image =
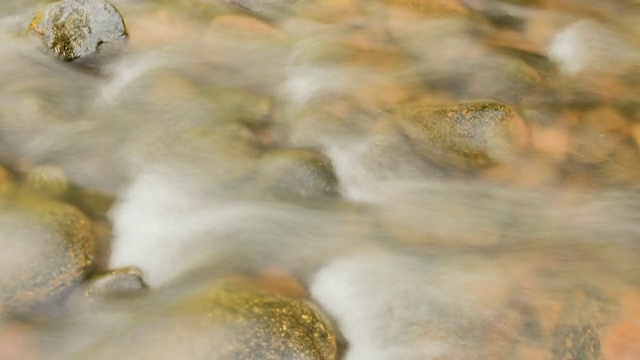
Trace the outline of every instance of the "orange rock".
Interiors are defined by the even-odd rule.
[[[37,350],[30,329],[26,326],[18,324],[11,324],[8,326],[0,329],[0,359],[8,359],[34,360],[39,358]]]
[[[618,148],[630,131],[628,122],[618,113],[609,107],[604,107],[589,112],[583,113],[577,126],[572,133],[572,158],[581,163],[591,164],[603,162]]]
[[[621,297],[621,315],[622,321],[612,327],[603,338],[602,345],[602,353],[606,359],[625,360],[633,360],[640,359],[640,292],[637,291],[626,294]]]
[[[530,126],[530,134],[531,144],[534,149],[550,156],[556,159],[561,160],[565,158],[571,147],[571,140],[567,131],[561,128],[555,127],[548,128],[535,125]]]
[[[558,180],[559,174],[559,168],[555,162],[541,156],[529,156],[522,164],[510,165],[497,165],[484,170],[481,174],[482,178],[491,181],[502,183],[512,184],[525,187],[534,187],[542,185],[549,185],[553,184]]]
[[[280,269],[274,268],[269,268],[263,270],[253,282],[255,286],[269,291],[275,293],[289,297],[298,298],[309,298],[309,295],[307,291],[300,282],[296,278]]]

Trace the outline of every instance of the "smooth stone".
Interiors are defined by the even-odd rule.
[[[25,314],[44,309],[65,294],[85,276],[92,267],[94,243],[90,221],[77,209],[69,205],[22,193],[18,193],[0,200],[0,244],[3,249],[0,259],[1,272],[0,281],[0,307],[3,312]]]
[[[485,101],[442,106],[408,106],[401,111],[400,122],[404,132],[423,153],[430,160],[441,165],[452,166],[464,169],[472,169],[487,166],[498,163],[510,163],[516,158],[518,147],[526,143],[526,128],[520,116],[507,106],[499,103]]]
[[[573,130],[571,140],[572,145],[570,157],[573,161],[584,164],[594,164],[601,163],[607,160],[611,154],[621,149],[626,136],[630,131],[630,124],[619,113],[608,107],[602,107],[582,113],[578,119],[578,123]]]
[[[133,267],[127,267],[109,271],[103,274],[101,274],[90,280],[85,289],[85,294],[92,298],[120,298],[138,295],[144,292],[148,287],[143,278],[142,272],[139,268]]]
[[[92,55],[106,47],[115,49],[127,39],[127,33],[123,19],[117,9],[111,4],[103,0],[64,0],[55,3],[36,15],[29,26],[29,29],[39,36],[43,41],[46,47],[50,50],[60,59],[67,62]]]
[[[84,351],[76,358],[111,359],[121,357],[132,359],[152,358],[163,359],[187,358],[192,359],[335,359],[337,350],[335,335],[329,322],[319,310],[304,300],[288,297],[261,287],[256,287],[254,281],[233,277],[216,282],[205,290],[167,307],[155,308],[153,313],[129,324],[119,324],[117,333],[106,341]],[[152,298],[149,302],[155,304]]]
[[[339,185],[333,167],[329,158],[315,151],[302,149],[279,149],[266,152],[259,161],[259,182],[268,189],[279,195],[291,195],[310,198],[329,197],[335,197],[339,195]]]
[[[28,171],[28,172],[24,181],[23,186],[40,194],[54,198],[64,196],[69,188],[69,184],[63,171],[59,167],[43,165],[44,166],[38,166]]]
[[[604,359],[633,359],[640,358],[640,342],[637,341],[640,339],[640,291],[636,288],[627,290],[618,297],[621,304],[617,323],[611,325],[601,339],[601,348]]]

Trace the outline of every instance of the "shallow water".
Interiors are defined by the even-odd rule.
[[[338,1],[258,2],[254,12],[211,0],[113,1],[125,19],[130,38],[122,53],[89,70],[55,60],[24,32],[40,2],[6,1],[0,7],[0,161],[16,175],[42,164],[58,166],[74,185],[114,197],[114,205],[90,216],[109,225],[108,248],[99,255],[97,272],[127,266],[140,267],[152,293],[136,301],[100,306],[72,298],[63,314],[42,326],[27,324],[39,344],[33,358],[79,358],[108,347],[114,333],[134,327],[137,318],[180,300],[214,277],[274,268],[301,279],[314,301],[333,319],[343,339],[345,359],[631,359],[640,354],[640,317],[636,303],[640,297],[640,193],[637,186],[640,175],[640,7],[637,1]],[[488,165],[430,155],[401,120],[406,109],[488,100],[508,105],[523,120],[514,146],[504,147],[498,139],[481,144],[497,154]],[[292,160],[281,165],[268,159],[278,149],[306,149],[329,161],[338,185]]]

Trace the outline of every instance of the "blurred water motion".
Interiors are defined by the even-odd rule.
[[[78,286],[55,317],[0,321],[0,358],[66,358],[107,357],[122,346],[132,359],[161,354],[229,358],[249,356],[227,351],[224,337],[210,343],[197,334],[208,311],[188,309],[211,283],[238,274],[253,276],[274,270],[298,280],[309,293],[303,296],[331,318],[343,359],[634,359],[640,357],[640,262],[640,161],[640,6],[637,1],[351,0],[216,1],[212,0],[135,1],[113,0],[125,20],[130,40],[120,54],[89,68],[59,61],[25,30],[43,1],[3,1],[0,17],[0,197],[13,191],[34,192],[62,188],[57,194],[39,194],[77,206],[93,220],[97,240],[96,273],[128,266],[138,267],[150,289],[128,299],[89,299]],[[330,346],[290,357],[325,358],[337,344],[320,319],[314,324]],[[35,175],[43,168],[69,181],[61,187]],[[2,270],[11,274],[18,259],[2,254]],[[23,252],[34,243],[25,230]],[[289,304],[278,291],[275,302]],[[221,333],[218,322],[209,332]],[[171,331],[181,334],[171,343]]]

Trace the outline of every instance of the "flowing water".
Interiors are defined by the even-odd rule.
[[[42,324],[22,324],[35,339],[37,351],[4,334],[0,350],[13,345],[21,358],[94,358],[94,343],[108,349],[113,333],[127,330],[133,320],[179,300],[213,277],[273,269],[297,277],[310,292],[311,300],[330,316],[340,334],[343,359],[633,359],[640,354],[640,194],[640,4],[635,0],[595,1],[507,1],[473,0],[399,1],[318,0],[314,1],[112,0],[124,18],[130,38],[121,53],[89,69],[56,60],[25,30],[42,2],[5,0],[0,7],[0,161],[18,177],[40,164],[60,168],[75,188],[98,195],[107,204],[94,211],[85,210],[103,230],[96,272],[137,265],[154,294],[116,305],[98,306],[71,299],[63,315]],[[448,108],[481,101],[507,105],[516,121],[506,135],[489,131],[478,140],[488,158],[469,158],[456,141],[434,152],[424,128],[409,119],[412,109]],[[142,348],[166,344],[139,343]]]

